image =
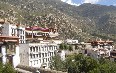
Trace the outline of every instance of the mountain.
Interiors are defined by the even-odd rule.
[[[47,26],[48,27],[54,27],[56,24],[59,30],[61,40],[62,39],[68,39],[66,38],[75,39],[79,39],[80,41],[84,41],[90,38],[95,38],[97,37],[105,39],[110,39],[116,41],[116,7],[112,6],[108,6],[91,4],[83,4],[79,6],[73,6],[60,1],[61,0],[0,0],[0,13],[1,13],[0,17],[3,18],[8,18],[10,22],[10,20],[11,20],[17,23],[20,23],[28,25],[38,25],[43,27]]]

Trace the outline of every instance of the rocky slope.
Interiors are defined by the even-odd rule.
[[[9,20],[11,20],[17,23],[20,23],[28,25],[38,25],[43,27],[47,26],[50,27],[56,25],[57,25],[58,29],[59,29],[60,37],[61,39],[65,39],[69,38],[74,39],[78,39],[82,41],[90,38],[99,37],[106,39],[109,39],[116,40],[116,19],[116,7],[112,6],[107,6],[88,4],[84,4],[77,7],[76,6],[72,6],[68,4],[64,3],[59,0],[0,0],[0,11],[1,13],[0,17],[3,18],[9,18]]]

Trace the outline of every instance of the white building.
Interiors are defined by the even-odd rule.
[[[1,30],[3,31],[2,36],[18,36],[19,38],[19,43],[25,43],[25,27],[21,25],[12,24],[8,23],[6,23],[2,25],[3,29]]]
[[[60,50],[60,47],[59,50],[58,49],[57,54],[62,58],[60,59],[65,60],[66,56],[69,55],[76,54],[74,53],[78,54],[79,52],[78,46],[80,46],[80,42],[79,44],[78,40],[74,40],[68,39],[63,42],[64,43],[68,46],[71,46],[72,48],[71,52],[70,50]],[[61,44],[61,43],[60,42],[60,44]]]
[[[20,62],[19,53],[19,42],[18,44],[19,40],[18,42],[19,38],[14,36],[15,37],[4,36],[0,36],[0,61],[5,64],[6,63],[10,63],[10,64],[14,66],[12,67],[16,67]]]
[[[26,36],[26,43],[24,44],[20,44],[20,60],[21,58],[20,63],[20,65],[24,65],[34,67],[36,67],[41,68],[39,67],[45,68],[49,68],[49,64],[52,58],[55,54],[55,52],[58,48],[58,44],[62,43],[62,41],[56,39],[56,38],[58,35],[57,29],[53,28],[44,28],[37,26],[29,26],[31,27],[27,27],[25,28]]]
[[[66,43],[71,44],[78,44],[79,43],[78,40],[74,40],[68,39],[67,38]]]
[[[55,51],[58,49],[58,45],[54,43],[28,43],[30,44],[25,44],[19,45],[22,47],[19,47],[23,49],[20,49],[20,54],[21,62],[20,60],[21,64],[21,65],[32,66],[32,67],[36,67],[41,68],[39,67],[45,68],[49,68],[49,63],[54,55],[55,55]]]
[[[9,63],[15,67],[20,63],[19,50],[19,43],[25,43],[25,34],[24,30],[25,32],[25,27],[14,25],[16,24],[11,24],[7,22],[3,22],[5,23],[0,24],[0,62],[1,60],[4,64],[8,62]]]
[[[110,52],[114,49],[113,42],[114,41],[110,41],[108,40],[104,41],[100,39],[101,40],[97,40],[89,42],[85,44],[85,47],[82,51],[82,53],[92,57],[96,59],[101,57],[105,58],[110,57]]]

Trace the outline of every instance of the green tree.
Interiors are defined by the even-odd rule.
[[[0,63],[0,73],[16,73],[16,72],[13,67],[9,64],[8,63],[4,65],[5,64]]]
[[[2,73],[3,67],[3,65],[0,61],[0,73]]]
[[[69,45],[69,46],[68,50],[71,51],[73,51],[73,49],[72,45]]]
[[[64,69],[65,69],[64,61],[61,60],[59,55],[57,55],[53,57],[51,62],[50,63],[50,68],[53,69],[61,71]]]
[[[85,56],[81,54],[74,54],[72,55],[68,55],[65,60],[66,61],[62,61],[60,58],[60,56],[55,56],[51,62],[52,62],[52,68],[57,69],[55,70],[67,71],[69,73],[116,73],[116,63],[106,59],[100,58],[102,59],[96,60],[92,59],[91,57]]]
[[[62,50],[66,50],[73,51],[73,49],[72,45],[69,45],[65,43],[63,43],[59,45],[59,49]]]
[[[98,66],[98,65],[97,61],[89,57],[85,56],[81,54],[77,55],[75,55],[74,60],[75,58],[75,62],[78,67],[79,73],[83,72],[86,73],[87,73],[95,68],[99,67]]]

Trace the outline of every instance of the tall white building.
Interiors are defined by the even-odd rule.
[[[24,49],[21,49],[20,48],[20,52],[21,62],[20,60],[21,64],[21,65],[32,66],[32,67],[36,67],[41,68],[39,67],[45,68],[49,68],[49,64],[52,58],[55,54],[55,52],[58,48],[58,45],[54,43],[28,43],[30,44],[24,44],[26,45],[23,44],[19,46],[22,46],[20,47]]]
[[[31,27],[27,27],[25,28],[26,38],[26,43],[24,44],[20,44],[20,60],[21,58],[20,64],[23,65],[34,67],[43,68],[49,68],[49,64],[52,58],[55,54],[55,53],[59,46],[57,45],[61,43],[61,41],[59,40],[57,40],[57,36],[59,35],[57,31],[57,29],[53,28],[44,28],[36,26],[29,26]]]
[[[25,32],[23,32],[25,29],[25,27],[14,25],[16,24],[12,24],[7,22],[0,22],[0,61],[4,63],[5,65],[5,63],[9,63],[15,67],[20,63],[19,50],[19,43],[25,43]],[[17,34],[20,32],[21,32],[21,34]],[[22,35],[23,38],[21,38]]]

